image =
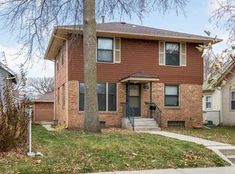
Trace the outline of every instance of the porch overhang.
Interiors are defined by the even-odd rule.
[[[136,72],[138,73],[134,73],[129,75],[125,77],[120,80],[121,83],[142,83],[155,82],[160,80],[160,78],[155,76],[149,75],[145,73],[141,72]]]

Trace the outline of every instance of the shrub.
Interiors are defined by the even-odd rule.
[[[1,93],[0,94],[0,128],[0,152],[5,152],[11,150],[11,149],[21,147],[27,143],[27,131],[28,115],[27,108],[29,108],[29,104],[28,100],[24,97],[20,100],[15,98],[19,97],[19,93],[17,92],[12,84],[6,81],[5,85]]]

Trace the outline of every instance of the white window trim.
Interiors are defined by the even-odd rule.
[[[159,43],[159,47],[158,52],[159,60],[158,65],[160,66],[175,67],[187,67],[187,42],[183,42],[169,41],[164,41],[160,40]],[[179,55],[179,65],[166,65],[166,43],[179,43],[180,48],[178,49],[180,50]],[[164,48],[163,52],[164,56],[164,64],[160,64],[160,42],[163,42]],[[182,65],[181,59],[182,59],[181,55],[183,54],[182,51],[182,43],[185,43],[185,65]]]
[[[180,66],[182,67],[186,67],[187,65],[187,42],[182,42],[180,42]],[[181,62],[182,58],[181,55],[184,54],[185,56],[185,65],[182,65],[182,60]],[[185,45],[185,53],[182,53],[182,44],[184,43]]]
[[[209,111],[212,110],[212,102],[213,104],[212,99],[212,95],[206,95],[205,98],[205,110]],[[207,108],[207,103],[208,103],[206,99],[208,98],[206,97],[210,97],[211,101],[210,100],[211,106],[210,108]]]
[[[113,39],[114,45],[113,43],[114,47],[113,51],[114,51],[113,55],[114,61],[112,62],[120,64],[121,62],[121,39],[119,36],[118,38],[114,37]],[[118,49],[116,49],[116,39],[119,39],[120,41],[120,48]],[[119,51],[120,55],[120,61],[116,61],[116,51]]]

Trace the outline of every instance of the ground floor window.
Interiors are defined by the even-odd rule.
[[[116,111],[117,106],[116,108],[117,100],[116,102],[117,96],[117,88],[115,83],[97,83],[97,89],[98,107],[99,111]],[[79,109],[80,111],[84,111],[84,100],[85,88],[84,83],[79,82]]]
[[[231,110],[235,110],[235,91],[234,91],[232,92],[231,93]]]
[[[211,109],[212,105],[211,96],[206,96],[206,109]]]
[[[179,85],[165,85],[165,106],[179,106]]]

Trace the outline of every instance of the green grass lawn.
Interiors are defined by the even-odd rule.
[[[44,154],[44,157],[31,158],[21,155],[16,155],[0,156],[0,173],[74,173],[106,171],[129,170],[169,168],[200,167],[224,166],[228,164],[225,162],[212,152],[202,146],[187,142],[180,141],[173,139],[160,136],[140,133],[135,133],[124,131],[106,130],[101,134],[86,134],[79,132],[73,131],[49,132],[41,126],[33,126],[33,145],[34,149]]]
[[[205,128],[201,129],[184,129],[180,128],[176,129],[171,129],[169,128],[165,130],[169,131],[179,133],[187,135],[191,135],[197,137],[204,138],[210,140],[212,140],[220,142],[227,143],[235,145],[235,127],[210,127],[210,129]]]

